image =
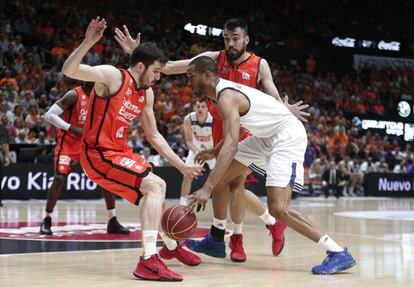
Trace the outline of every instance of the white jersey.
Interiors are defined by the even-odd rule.
[[[284,104],[278,101],[273,97],[258,90],[247,86],[220,78],[218,83],[216,86],[216,95],[219,96],[220,92],[226,89],[230,89],[238,91],[246,96],[250,103],[249,111],[245,115],[240,116],[241,126],[254,136],[261,138],[266,138],[271,137],[280,132],[285,128],[289,127],[288,123],[297,120],[296,118],[288,109]]]
[[[185,120],[189,118],[191,126],[193,137],[193,143],[199,150],[203,150],[213,148],[212,127],[213,119],[210,113],[207,113],[207,118],[205,122],[201,123],[197,118],[196,112],[192,112],[185,117]]]

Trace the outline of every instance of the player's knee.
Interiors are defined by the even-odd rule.
[[[56,183],[56,184],[60,185],[64,184],[65,180],[66,180],[66,176],[62,174],[56,174],[54,177],[54,179]]]
[[[269,203],[269,213],[278,219],[283,220],[286,216],[288,212],[288,206],[284,204],[276,203]]]

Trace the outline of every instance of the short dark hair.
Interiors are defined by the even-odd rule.
[[[217,69],[217,65],[215,61],[209,57],[207,56],[201,56],[192,60],[189,65],[190,66],[194,65],[195,66],[195,70],[199,72],[204,72],[208,71],[212,72],[216,77],[218,73]]]
[[[168,61],[166,57],[163,53],[154,43],[150,42],[146,42],[141,44],[136,48],[135,49],[130,57],[130,66],[135,66],[138,62],[142,62],[144,64],[145,68],[147,68],[156,61],[161,62],[159,63],[164,64]]]
[[[198,104],[196,103],[201,103],[206,102],[206,98],[204,97],[199,97],[201,98],[197,98],[193,103],[193,105]]]
[[[224,25],[224,29],[231,30],[229,31],[233,31],[238,27],[245,31],[246,34],[248,34],[248,25],[246,20],[242,18],[233,18],[226,20],[226,21]]]

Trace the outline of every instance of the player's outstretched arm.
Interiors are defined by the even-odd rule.
[[[279,101],[284,103],[287,108],[298,118],[302,121],[306,122],[307,121],[305,117],[309,116],[310,114],[304,111],[310,106],[305,104],[301,101],[291,105],[288,102],[288,98],[286,95],[282,100],[278,91],[274,83],[270,68],[267,61],[263,58],[260,63],[260,82],[262,86],[263,92],[272,96]]]
[[[182,74],[187,72],[188,65],[189,65],[192,60],[198,57],[203,56],[207,56],[211,58],[215,61],[217,61],[219,55],[218,51],[211,52],[213,51],[208,51],[206,52],[200,53],[200,54],[190,59],[173,61],[168,61],[161,71],[163,73],[167,75],[178,74]]]
[[[146,138],[151,145],[156,149],[158,153],[162,156],[175,167],[184,175],[190,178],[194,178],[202,173],[203,169],[200,165],[186,165],[175,153],[170,147],[166,140],[159,132],[157,128],[156,123],[155,117],[153,112],[154,94],[151,88],[146,90],[146,105],[142,112],[139,115],[139,119],[144,131]]]

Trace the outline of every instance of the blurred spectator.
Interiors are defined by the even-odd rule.
[[[322,183],[324,191],[325,197],[326,198],[328,198],[330,189],[331,191],[332,189],[335,193],[336,198],[342,197],[343,179],[344,181],[343,176],[340,170],[336,168],[336,164],[334,160],[329,161],[329,169],[325,171],[322,177],[323,181]]]

